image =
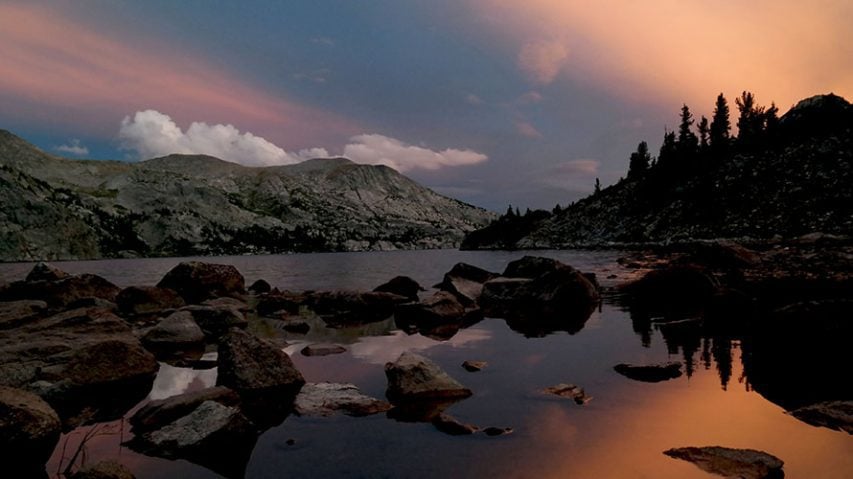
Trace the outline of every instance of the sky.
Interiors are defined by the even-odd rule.
[[[848,0],[727,0],[583,1],[567,0],[315,0],[309,1],[117,0],[40,1],[0,0],[0,125],[51,153],[72,158],[141,160],[173,153],[203,153],[250,166],[289,164],[310,158],[343,155],[359,163],[388,165],[438,192],[499,212],[509,204],[523,208],[550,208],[589,195],[597,177],[605,187],[625,175],[630,154],[643,139],[656,151],[666,128],[676,128],[680,107],[686,103],[697,118],[711,115],[716,94],[725,94],[735,115],[734,99],[743,89],[754,92],[760,105],[775,102],[783,112],[805,97],[832,92],[853,100],[853,3]]]

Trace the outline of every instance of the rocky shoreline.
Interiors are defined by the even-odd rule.
[[[665,328],[688,327],[741,336],[758,348],[768,341],[786,341],[807,335],[841,343],[851,336],[849,317],[853,307],[853,247],[816,237],[810,242],[754,250],[725,240],[675,248],[635,250],[619,261],[633,279],[615,287],[601,287],[597,278],[552,259],[529,256],[510,263],[500,275],[462,262],[450,270],[430,294],[410,278],[397,277],[371,291],[281,291],[260,280],[247,289],[242,275],[232,266],[195,262],[181,263],[168,272],[157,285],[119,288],[96,275],[72,275],[40,262],[24,280],[0,285],[0,409],[7,412],[0,423],[3,451],[12,451],[19,474],[45,478],[44,467],[62,433],[84,425],[124,418],[148,394],[160,363],[193,364],[209,351],[217,351],[217,386],[145,404],[130,416],[134,434],[126,445],[147,455],[188,459],[228,477],[242,477],[257,437],[292,414],[326,416],[339,412],[354,416],[382,413],[400,421],[432,423],[437,430],[450,434],[502,435],[513,431],[505,425],[482,427],[463,423],[444,412],[450,405],[471,395],[471,390],[423,356],[407,352],[384,367],[388,381],[387,400],[365,396],[352,384],[308,383],[279,344],[257,336],[250,326],[254,318],[268,318],[299,332],[321,324],[333,328],[393,319],[400,330],[444,340],[485,317],[503,318],[510,328],[528,337],[540,337],[555,331],[578,332],[602,299],[622,304],[636,317]],[[793,416],[811,424],[851,432],[850,386],[842,386],[795,400],[780,400]],[[615,369],[629,379],[655,383],[681,375],[681,364],[619,364]],[[750,364],[758,378],[755,388],[773,402],[779,382],[768,365]],[[582,405],[593,399],[576,385],[562,384],[544,390]],[[305,356],[341,353],[335,344],[303,349]],[[462,367],[474,373],[487,365],[470,360]],[[782,465],[771,461],[773,475]],[[65,472],[76,472],[73,462]]]

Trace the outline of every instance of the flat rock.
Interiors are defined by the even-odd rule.
[[[515,431],[509,427],[487,427],[483,429],[483,433],[489,436],[499,436],[511,434]]]
[[[295,400],[294,407],[297,414],[305,416],[328,416],[338,412],[353,416],[364,416],[389,411],[392,406],[387,402],[362,394],[356,386],[352,384],[326,383],[307,383],[301,389]]]
[[[243,277],[235,267],[230,265],[214,264],[194,261],[180,263],[167,273],[156,286],[173,289],[189,304],[196,304],[205,300],[219,297],[241,295],[245,293],[245,282]]]
[[[185,306],[184,300],[172,289],[156,287],[143,287],[131,286],[121,290],[116,297],[116,304],[120,313],[130,315],[154,314],[167,309],[176,309]]]
[[[375,288],[373,291],[378,292],[385,292],[394,294],[405,297],[412,301],[418,301],[418,293],[424,290],[417,281],[407,276],[396,276],[387,282]]]
[[[732,478],[749,479],[768,479],[785,477],[782,471],[783,461],[776,457],[761,451],[749,449],[738,449],[716,446],[709,447],[687,447],[670,449],[663,452],[668,456],[694,463],[699,468],[709,473]]]
[[[579,405],[583,405],[592,400],[592,397],[587,395],[582,388],[573,384],[562,383],[544,389],[542,392],[546,394],[550,394],[570,399]]]
[[[682,375],[681,368],[681,364],[676,362],[670,362],[672,363],[644,365],[634,365],[623,363],[614,366],[614,370],[620,374],[636,381],[649,382],[659,382],[677,378]]]
[[[61,426],[59,417],[49,404],[33,393],[17,389],[0,386],[0,454],[7,458],[15,458],[11,465],[17,463],[24,465],[42,466],[49,458],[60,438]],[[7,463],[4,468],[11,464]]]
[[[317,344],[313,344],[306,346],[301,350],[301,354],[305,356],[324,356],[344,353],[348,350],[342,346],[335,344],[319,343]]]
[[[291,391],[295,394],[305,382],[303,377],[287,354],[271,343],[239,329],[232,329],[221,338],[219,346],[219,368],[217,384],[231,388],[239,392],[262,392],[266,390],[282,390]]]
[[[125,466],[114,461],[108,460],[85,466],[80,469],[70,476],[70,479],[135,479],[133,473]]]
[[[159,429],[176,420],[189,414],[205,401],[213,401],[227,406],[236,407],[240,406],[240,397],[232,390],[225,387],[218,386],[201,390],[186,393],[164,399],[149,402],[139,409],[130,419],[134,432],[141,432]]]
[[[0,329],[7,329],[15,327],[27,322],[32,319],[42,315],[46,312],[47,305],[44,301],[28,300],[18,300],[20,301],[0,302]]]
[[[394,362],[385,363],[385,373],[389,383],[386,394],[392,401],[401,401],[427,399],[444,399],[463,398],[471,395],[472,391],[451,377],[436,364],[423,356],[409,352],[405,352]]]
[[[476,372],[480,371],[488,365],[488,363],[484,361],[479,361],[467,360],[462,363],[462,367],[466,370],[470,372]]]
[[[799,408],[790,412],[791,415],[802,421],[815,426],[824,427],[853,434],[853,401],[831,401],[823,402]]]
[[[145,345],[151,347],[159,349],[181,349],[199,346],[204,344],[205,340],[205,335],[203,331],[195,321],[191,312],[187,311],[177,311],[162,320],[155,326],[150,329],[143,335],[142,340]]]

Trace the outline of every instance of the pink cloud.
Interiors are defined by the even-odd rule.
[[[543,136],[532,124],[526,121],[517,121],[515,125],[516,125],[516,129],[519,134],[527,138],[536,139],[542,138]]]
[[[34,116],[47,116],[44,111],[61,112],[68,123],[89,125],[98,131],[113,130],[118,121],[130,112],[152,108],[172,111],[182,121],[202,117],[217,121],[238,123],[282,141],[316,142],[335,137],[348,137],[361,129],[344,118],[263,92],[231,73],[211,66],[203,61],[183,54],[171,44],[137,45],[95,32],[54,11],[31,6],[0,4],[0,95],[13,111],[31,111]]]

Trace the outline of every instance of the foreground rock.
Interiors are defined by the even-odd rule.
[[[0,302],[0,329],[10,329],[21,325],[44,314],[47,309],[47,303],[43,301],[27,300],[18,300],[20,301]]]
[[[211,340],[215,340],[233,328],[245,328],[249,325],[244,313],[238,309],[229,305],[190,305],[181,309],[180,312],[187,312],[191,314],[194,321],[201,329],[204,333],[205,337]]]
[[[681,368],[681,363],[674,363],[643,365],[634,365],[623,363],[614,366],[614,370],[620,374],[634,380],[644,382],[659,382],[677,378],[682,375]]]
[[[219,368],[217,384],[231,388],[239,392],[260,393],[272,390],[296,394],[305,382],[304,378],[296,368],[288,355],[272,343],[256,337],[249,333],[238,329],[232,329],[222,337],[219,346]]]
[[[234,266],[191,261],[180,263],[167,273],[156,286],[174,290],[189,304],[196,304],[205,300],[225,296],[238,296],[245,293],[245,282],[243,277]]]
[[[423,356],[409,352],[405,352],[394,362],[385,363],[385,373],[389,383],[386,394],[391,401],[436,400],[462,398],[472,395],[472,391],[451,377],[437,365]]]
[[[130,419],[133,430],[137,433],[159,429],[189,414],[206,401],[213,401],[229,407],[238,407],[240,403],[240,398],[233,390],[220,386],[182,394],[164,399],[149,402],[137,411]]]
[[[80,274],[82,275],[69,276],[54,280],[18,281],[9,284],[0,291],[0,301],[31,300],[45,301],[48,305],[54,308],[63,308],[76,302],[88,298],[98,298],[114,302],[120,289],[115,285],[100,276],[89,274]]]
[[[799,408],[790,412],[794,417],[814,426],[824,427],[853,434],[853,401],[827,401]]]
[[[783,461],[776,457],[761,451],[746,449],[737,449],[715,446],[710,447],[690,447],[669,449],[663,453],[668,456],[694,463],[698,467],[706,472],[731,478],[752,479],[769,479],[785,477],[782,471]]]
[[[12,465],[12,472],[23,472],[29,469],[37,470],[45,464],[60,439],[61,424],[57,413],[39,396],[23,390],[0,386],[0,457],[9,458],[11,462],[5,461],[4,469]],[[17,463],[19,471],[15,471]]]
[[[303,386],[295,400],[294,407],[297,414],[305,416],[329,416],[339,411],[351,416],[364,416],[389,411],[392,406],[387,402],[362,394],[356,386],[352,384],[324,383],[308,383]]]
[[[70,276],[67,272],[63,271],[56,267],[48,263],[42,262],[38,262],[26,276],[25,281],[29,282],[42,281],[57,281],[66,278]]]
[[[69,479],[135,479],[135,477],[129,469],[123,465],[113,461],[102,461],[97,463],[83,467],[72,475]]]
[[[550,394],[570,399],[579,405],[583,405],[591,401],[592,397],[587,395],[581,387],[571,384],[562,383],[557,385],[546,388],[542,392],[546,394]]]
[[[412,301],[418,301],[418,293],[425,290],[415,280],[407,276],[396,276],[387,282],[377,287],[372,291],[377,292],[385,292],[394,294],[405,297]]]
[[[205,334],[193,318],[193,314],[188,311],[178,311],[168,316],[155,326],[146,332],[142,339],[144,344],[150,348],[158,351],[162,350],[175,351],[195,349],[203,347],[205,340]]]
[[[127,315],[136,315],[155,314],[168,309],[176,309],[185,306],[185,302],[174,290],[165,288],[155,287],[141,287],[131,286],[121,290],[116,297],[116,304],[120,313]]]

